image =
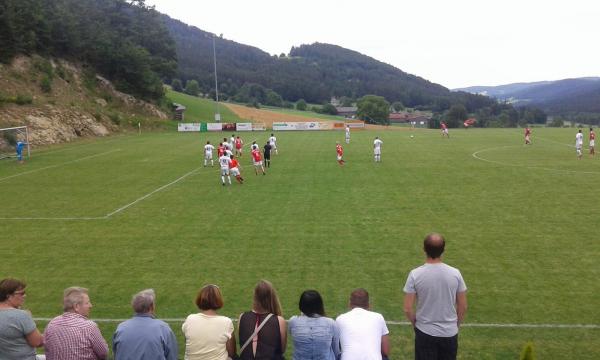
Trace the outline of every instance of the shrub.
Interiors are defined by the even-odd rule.
[[[19,105],[21,105],[32,104],[33,100],[32,96],[30,95],[25,95],[19,94],[15,97],[13,102]]]
[[[49,76],[45,75],[44,75],[41,80],[40,85],[41,90],[46,93],[50,93],[52,90],[52,81]]]

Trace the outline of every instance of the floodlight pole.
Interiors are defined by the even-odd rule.
[[[219,100],[218,91],[217,70],[216,55],[215,38],[215,34],[213,34],[213,53],[214,65],[215,85],[216,100],[215,117],[215,121],[220,123],[221,119],[219,109]]]

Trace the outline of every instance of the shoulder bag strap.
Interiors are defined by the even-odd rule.
[[[271,312],[270,314],[268,314],[262,322],[255,330],[253,333],[246,341],[242,346],[240,349],[240,355],[242,354],[245,348],[249,345],[252,340],[259,332],[266,323],[273,315]]]

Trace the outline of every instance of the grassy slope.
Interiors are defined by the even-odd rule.
[[[215,101],[192,96],[182,93],[176,92],[168,88],[167,89],[167,98],[172,102],[178,103],[186,106],[186,110],[184,114],[185,118],[185,122],[214,122],[214,116],[216,108],[216,104]],[[227,107],[221,104],[219,107],[219,111],[221,115],[221,121],[226,122],[233,122],[240,121],[239,117],[228,109]]]
[[[260,278],[270,279],[278,287],[286,317],[296,314],[297,299],[302,290],[315,287],[323,294],[328,314],[334,316],[345,311],[349,291],[358,286],[369,289],[374,309],[390,320],[402,320],[402,288],[408,271],[422,262],[421,239],[429,231],[443,232],[448,238],[446,262],[460,268],[469,288],[468,323],[600,324],[598,267],[599,243],[591,240],[599,233],[597,218],[600,208],[595,200],[600,170],[598,159],[575,160],[572,129],[538,129],[534,135],[534,146],[524,147],[518,130],[485,130],[451,131],[452,139],[440,139],[438,131],[419,131],[413,140],[407,132],[353,132],[352,144],[345,146],[347,166],[341,169],[334,161],[334,144],[344,136],[341,132],[278,133],[280,155],[275,157],[268,175],[256,177],[244,156],[246,184],[222,188],[215,168],[200,168],[196,173],[105,220],[0,220],[1,275],[26,279],[29,284],[27,305],[36,317],[52,317],[60,312],[60,292],[69,285],[90,287],[96,318],[128,318],[130,295],[149,286],[157,289],[159,317],[182,318],[194,310],[193,299],[198,288],[205,283],[219,283],[227,299],[222,314],[234,317],[251,305],[252,286]],[[208,139],[217,142],[222,134],[185,134],[167,133],[102,139],[95,142],[59,146],[37,154],[24,166],[0,161],[0,217],[101,217],[198,168],[201,158],[201,145]],[[539,358],[596,359],[600,354],[594,343],[600,333],[599,329],[521,329],[465,328],[461,332],[460,359],[515,359],[525,341],[534,340]],[[408,327],[392,325],[393,358],[411,359],[411,335]],[[384,138],[383,164],[372,164],[370,143],[376,134]],[[102,324],[103,333],[108,340],[116,324]],[[267,133],[246,134],[264,143]],[[487,161],[477,160],[471,154],[484,148],[478,155]],[[75,162],[71,161],[98,154],[104,155]],[[178,324],[173,325],[183,347]]]

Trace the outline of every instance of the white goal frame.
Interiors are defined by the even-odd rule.
[[[16,130],[14,131],[24,130],[25,134],[25,140],[27,147],[27,157],[29,160],[31,152],[30,145],[28,127],[26,126],[17,126],[19,127],[1,128],[0,129],[0,133],[4,131]],[[2,158],[0,153],[0,159]],[[6,157],[10,157],[12,156],[8,156]]]

